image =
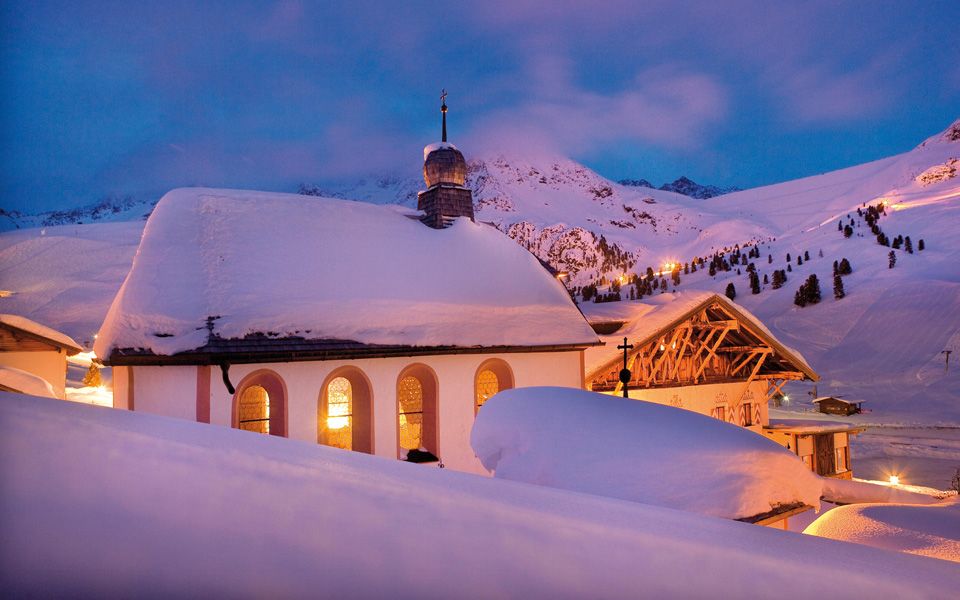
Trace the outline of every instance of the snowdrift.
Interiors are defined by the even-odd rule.
[[[960,501],[955,497],[935,505],[897,504],[860,504],[837,507],[824,514],[805,529],[805,534],[858,543],[881,548],[960,562]]]
[[[944,562],[639,504],[451,472],[267,436],[179,420],[52,400],[0,393],[0,454],[2,458],[0,574],[7,595],[95,597],[461,597],[465,598],[548,597],[718,597],[782,598],[784,591],[807,597],[948,598],[960,583],[960,570]]]
[[[484,467],[495,472],[495,477],[667,507],[732,519],[753,517],[781,506],[801,503],[818,508],[823,483],[791,452],[753,432],[683,409],[575,389],[542,387],[507,390],[491,398],[480,410],[471,435],[471,445]]]

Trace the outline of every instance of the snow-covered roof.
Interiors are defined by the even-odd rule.
[[[0,394],[0,448],[6,457],[0,511],[0,569],[8,596],[50,595],[126,597],[149,595],[231,597],[312,597],[318,595],[348,597],[630,597],[635,596],[701,598],[723,595],[776,598],[788,593],[800,597],[946,598],[960,583],[960,571],[951,563],[782,532],[649,505],[425,467],[328,447],[142,413]]]
[[[423,152],[423,157],[425,161],[431,152],[442,149],[450,149],[459,151],[457,147],[453,144],[448,142],[435,142],[437,143],[432,143],[424,147]]]
[[[82,351],[82,347],[70,337],[56,330],[19,315],[9,314],[0,314],[0,324],[5,325],[10,328],[16,329],[42,339],[48,342],[65,349],[69,355],[73,355]]]
[[[811,379],[818,379],[817,375],[798,351],[781,343],[760,320],[746,309],[722,295],[705,291],[685,291],[658,295],[639,301],[628,301],[604,303],[597,305],[586,304],[583,308],[590,322],[623,321],[624,325],[612,334],[600,337],[606,345],[587,349],[585,360],[587,377],[608,368],[622,358],[622,352],[616,348],[625,336],[637,348],[691,317],[706,306],[717,303],[738,319],[744,326],[775,349],[780,355]]]
[[[836,421],[797,419],[770,419],[770,423],[763,428],[786,433],[822,433],[859,431],[863,429],[863,426],[858,426],[854,424]]]
[[[814,403],[817,403],[828,400],[831,400],[846,404],[859,404],[865,402],[864,400],[845,399],[839,396],[820,396],[811,401]]]
[[[825,513],[804,530],[806,534],[872,546],[880,548],[942,559],[960,563],[960,502],[954,497],[941,503],[933,505],[903,504],[854,504],[835,508]]]
[[[196,349],[206,345],[210,333],[231,341],[258,334],[268,339],[341,340],[381,346],[483,348],[580,346],[599,341],[561,284],[549,275],[533,255],[492,227],[461,219],[445,230],[432,229],[392,209],[359,202],[252,191],[188,188],[171,191],[159,202],[147,224],[133,265],[107,315],[94,348],[98,356],[109,357],[115,349],[144,349],[161,356]]]
[[[46,380],[41,377],[29,372],[9,366],[0,365],[0,389],[8,390],[30,395],[53,398],[58,398],[53,386]]]
[[[529,387],[504,391],[487,401],[478,414],[471,436],[471,445],[484,467],[495,472],[495,477],[635,501],[733,519],[747,519],[784,507],[803,505],[818,507],[823,483],[793,453],[754,432],[688,410],[611,395],[560,387]]]

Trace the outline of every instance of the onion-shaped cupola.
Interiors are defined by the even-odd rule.
[[[442,141],[424,147],[424,163],[423,172],[427,190],[419,194],[418,208],[424,212],[423,222],[434,228],[443,228],[450,224],[454,218],[463,216],[474,219],[471,191],[465,188],[467,173],[466,162],[462,153],[452,144],[447,141],[446,113],[448,109],[445,103],[446,91],[441,93],[442,133]]]

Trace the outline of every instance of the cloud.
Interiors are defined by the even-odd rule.
[[[472,144],[486,152],[500,149],[549,152],[570,155],[591,153],[612,142],[627,140],[659,145],[668,148],[691,148],[703,144],[708,126],[722,120],[728,109],[727,92],[722,84],[709,75],[686,69],[682,65],[665,64],[640,71],[626,84],[615,90],[604,92],[588,89],[573,82],[571,61],[550,57],[541,57],[531,62],[526,79],[530,82],[517,91],[517,103],[484,115],[475,122],[468,136]]]

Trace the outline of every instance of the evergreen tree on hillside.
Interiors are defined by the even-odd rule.
[[[888,268],[890,269],[894,268],[894,267],[896,263],[896,257],[895,253],[892,249],[888,255]]]
[[[811,274],[808,278],[806,284],[806,301],[810,304],[815,304],[821,301],[821,292],[819,282],[817,277],[815,274]]]
[[[853,232],[852,228],[848,225],[847,226],[843,228],[844,237],[849,238],[852,236]]]
[[[785,272],[782,270],[775,270],[773,274],[772,284],[773,289],[778,289],[782,287],[786,280]]]
[[[736,296],[736,292],[734,283],[730,282],[726,287],[725,294],[730,300],[734,300]]]
[[[833,275],[837,275],[839,272],[839,264],[837,260],[834,260],[833,263],[832,267],[832,271]]]
[[[844,227],[841,221],[838,220],[838,231],[844,231]],[[848,235],[847,237],[849,237]]]
[[[791,262],[791,257],[790,253],[787,253],[786,256],[786,262],[789,263]]]
[[[920,239],[918,242],[918,251],[923,251],[925,248],[925,243],[923,239]]]
[[[852,268],[850,263],[847,258],[843,258],[839,264],[838,272],[842,275],[848,275],[852,273]]]
[[[805,290],[803,283],[795,293],[794,304],[798,306],[803,307],[807,305]]]
[[[768,264],[772,264],[773,260],[772,257],[773,256],[768,254]],[[922,239],[921,242],[922,244]]]
[[[716,275],[716,266],[714,262],[711,262],[709,266],[709,275],[712,277]]]
[[[788,263],[787,270],[787,271],[792,272],[792,266],[789,264]]]
[[[758,275],[755,271],[751,271],[749,275],[749,281],[752,294],[760,294],[760,284]]]
[[[845,297],[845,292],[843,283],[842,278],[838,271],[833,278],[833,290],[835,299],[839,300]]]
[[[911,239],[909,236],[906,236],[904,244],[904,248],[908,253],[912,254],[913,252],[913,247]]]
[[[803,258],[800,256],[798,256],[797,259],[797,265],[800,266],[803,264]]]
[[[763,282],[765,286],[766,285],[769,284],[769,279],[767,274],[764,274]]]
[[[809,261],[810,259],[809,252],[805,250],[804,253],[804,259],[805,261]]]

